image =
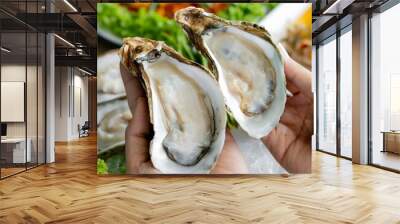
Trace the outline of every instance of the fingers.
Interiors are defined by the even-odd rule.
[[[287,82],[286,85],[287,90],[288,90],[292,93],[292,97],[293,95],[297,95],[302,92],[300,92],[300,91],[295,84],[291,82]]]
[[[124,85],[128,101],[129,106],[131,111],[133,112],[135,108],[135,104],[138,97],[142,97],[146,96],[145,92],[143,88],[140,83],[139,79],[133,76],[128,70],[121,62],[120,64],[120,71],[121,75]]]
[[[311,72],[306,69],[291,58],[288,54],[285,48],[279,42],[278,48],[283,58],[284,62],[284,68],[287,81],[287,88],[293,95],[297,95],[299,93],[303,93],[308,99],[312,100],[312,81]]]
[[[289,57],[287,57],[285,61],[284,68],[286,77],[288,84],[288,86],[292,86],[292,89],[297,89],[302,93],[308,98],[312,100],[312,87],[311,72],[306,69],[302,66]],[[296,93],[291,92],[294,94]]]
[[[153,164],[149,161],[149,162],[142,163],[140,167],[139,172],[141,174],[158,174],[162,173],[158,170],[154,168]]]
[[[272,130],[269,134],[261,139],[261,140],[266,146],[274,157],[280,164],[283,159],[284,157],[288,147],[291,142],[295,137],[293,133],[290,129],[290,128],[283,124],[279,123],[276,128]]]
[[[290,59],[290,57],[285,48],[281,43],[278,43],[278,48],[281,54],[284,61],[286,61],[289,57]]]
[[[127,137],[141,137],[146,138],[150,135],[152,130],[150,122],[148,107],[147,103],[147,99],[143,97],[138,97],[135,104],[136,104],[135,109],[133,113],[133,117],[131,122],[132,126],[131,125],[131,130],[127,130]]]
[[[128,174],[136,174],[140,173],[141,169],[141,165],[149,161],[149,141],[147,137],[151,132],[151,125],[149,121],[148,109],[147,105],[146,98],[140,96],[137,100],[134,112],[133,113],[133,117],[128,126],[126,130],[126,143],[125,148],[127,171]]]
[[[225,141],[223,149],[217,163],[214,168],[211,172],[211,174],[244,174],[248,173],[247,166],[242,154],[241,153],[238,146],[235,141],[229,130],[227,128],[226,132]]]

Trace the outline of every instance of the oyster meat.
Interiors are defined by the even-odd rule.
[[[150,118],[154,131],[154,136],[151,142],[150,153],[153,165],[162,172],[174,174],[181,173],[209,173],[215,164],[222,149],[225,138],[225,131],[226,115],[224,107],[224,99],[217,82],[209,71],[198,64],[186,59],[162,42],[136,37],[125,39],[120,51],[121,61],[130,71],[134,75],[138,76],[142,81],[147,94],[150,112]]]
[[[97,130],[98,140],[98,154],[106,152],[117,147],[122,147],[125,143],[125,131],[128,124],[132,117],[128,104],[126,99],[118,99],[120,100],[115,100],[105,103],[98,105],[98,111],[97,115],[98,119],[98,126]]]
[[[120,61],[118,54],[118,50],[112,50],[98,57],[97,64],[98,73],[97,77],[97,81],[98,103],[103,103],[120,98],[126,96],[125,91],[120,73],[119,63]]]
[[[279,49],[265,29],[257,25],[246,22],[233,22],[225,20],[205,11],[200,8],[190,7],[176,11],[175,18],[182,26],[192,42],[199,51],[208,58],[209,62],[210,68],[218,81],[228,107],[233,116],[242,128],[251,136],[256,138],[260,138],[267,135],[277,124],[284,110],[286,99],[286,84],[283,69],[283,61]]]

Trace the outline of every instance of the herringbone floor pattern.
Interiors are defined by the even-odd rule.
[[[98,177],[96,173],[96,140],[94,136],[80,141],[57,145],[57,163],[40,167],[7,179],[0,181],[0,223],[210,223],[380,223],[400,223],[400,175],[367,166],[352,165],[350,161],[336,158],[332,156],[317,152],[313,154],[313,173],[309,175],[297,175],[288,177],[276,176],[182,177],[130,177],[126,176]]]

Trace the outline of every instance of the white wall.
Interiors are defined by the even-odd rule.
[[[77,128],[78,124],[83,125],[85,121],[88,121],[88,78],[80,75],[83,73],[79,73],[79,75],[75,75],[77,70],[75,70],[74,81],[73,86],[74,84],[74,92],[72,97],[74,100],[74,106],[72,109],[73,118],[71,121],[71,125],[72,129],[71,131],[71,135],[75,137],[78,137],[79,133]]]
[[[68,139],[69,126],[68,123],[69,112],[68,110],[69,106],[68,104],[69,96],[68,96],[70,80],[68,67],[56,67],[55,70],[55,141],[67,141]]]
[[[25,77],[26,73],[25,68],[26,70],[25,65],[13,65],[9,64],[11,65],[2,65],[1,68],[1,81],[14,81],[25,82]],[[10,137],[25,137],[25,123],[23,122],[10,122],[12,123],[7,123],[7,136]],[[1,110],[5,110],[8,108],[1,108]]]
[[[57,141],[67,141],[79,138],[78,128],[78,124],[83,125],[88,119],[88,78],[82,75],[84,74],[75,68],[69,67],[56,67],[56,76],[55,107],[55,122],[56,126],[55,139]]]
[[[47,33],[46,36],[46,75],[45,79],[46,85],[46,130],[46,163],[51,163],[55,161],[55,39],[53,33]],[[46,7],[49,12],[54,12],[54,6],[50,1],[46,1]]]
[[[15,65],[9,64],[7,65],[2,65],[1,68],[1,81],[12,81],[25,82],[26,69],[25,65]],[[7,136],[10,137],[25,137],[25,122],[7,122]],[[30,66],[28,66],[28,70],[30,70],[33,68]],[[29,94],[28,92],[27,96],[33,95],[33,93]],[[1,110],[7,110],[7,108],[1,108]],[[28,120],[31,120],[31,117],[28,117]],[[35,92],[36,94],[36,89]]]
[[[26,85],[26,106],[22,104],[22,108],[1,107],[2,112],[15,113],[11,110],[23,110],[19,113],[25,114],[26,111],[26,120],[19,122],[7,122],[7,137],[12,138],[25,138],[25,134],[29,140],[31,150],[32,160],[34,163],[38,157],[40,163],[44,163],[45,144],[44,137],[45,132],[44,127],[45,123],[44,116],[44,102],[45,98],[44,93],[45,92],[44,87],[42,68],[40,65],[38,67],[29,65],[26,68],[25,64],[3,64],[1,67],[1,82],[24,82]],[[24,94],[24,90],[19,90],[20,94]],[[2,95],[2,98],[8,96]]]

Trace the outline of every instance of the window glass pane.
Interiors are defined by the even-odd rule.
[[[30,159],[27,164],[28,168],[33,167],[37,165],[37,131],[38,133],[37,126],[37,97],[38,99],[37,92],[38,88],[37,87],[37,64],[38,60],[37,53],[37,32],[27,32],[27,52],[28,54],[27,69],[26,92],[27,90],[26,100],[27,108],[26,106],[27,116],[27,136],[28,148],[30,148]]]
[[[0,78],[1,83],[0,87],[2,96],[0,110],[1,114],[2,136],[0,147],[0,177],[3,178],[35,166],[45,161],[45,76],[45,35],[36,30],[22,21],[26,20],[36,24],[38,18],[35,13],[43,13],[45,9],[45,0],[28,1],[22,0],[15,1],[7,0],[2,0],[0,4],[3,10],[0,14],[2,21],[0,24],[0,35],[1,55],[0,62],[1,74]]]
[[[3,129],[1,144],[1,168],[2,178],[25,170],[25,163],[30,161],[30,148],[26,141],[25,99],[26,83],[26,35],[25,31],[4,32],[2,29],[1,38],[1,65],[1,104],[0,108],[1,112],[1,122]]]
[[[340,77],[340,109],[341,131],[341,155],[351,158],[352,156],[352,34],[351,30],[341,35],[340,40],[340,70],[341,68]]]
[[[37,78],[38,84],[38,144],[38,164],[42,164],[45,163],[45,61],[46,57],[45,48],[45,34],[39,32],[38,39],[38,80]]]
[[[335,37],[333,40],[323,45],[320,45],[318,51],[318,95],[318,148],[321,150],[333,153],[336,153],[336,42]]]
[[[400,64],[398,59],[398,55],[400,51],[400,45],[398,42],[400,38],[400,32],[393,27],[398,27],[398,21],[400,21],[400,4],[399,4],[380,14],[374,15],[371,20],[372,30],[372,69],[371,86],[372,90],[371,109],[371,119],[372,123],[371,127],[372,141],[372,163],[394,169],[400,170],[400,113],[399,109],[400,83]]]

